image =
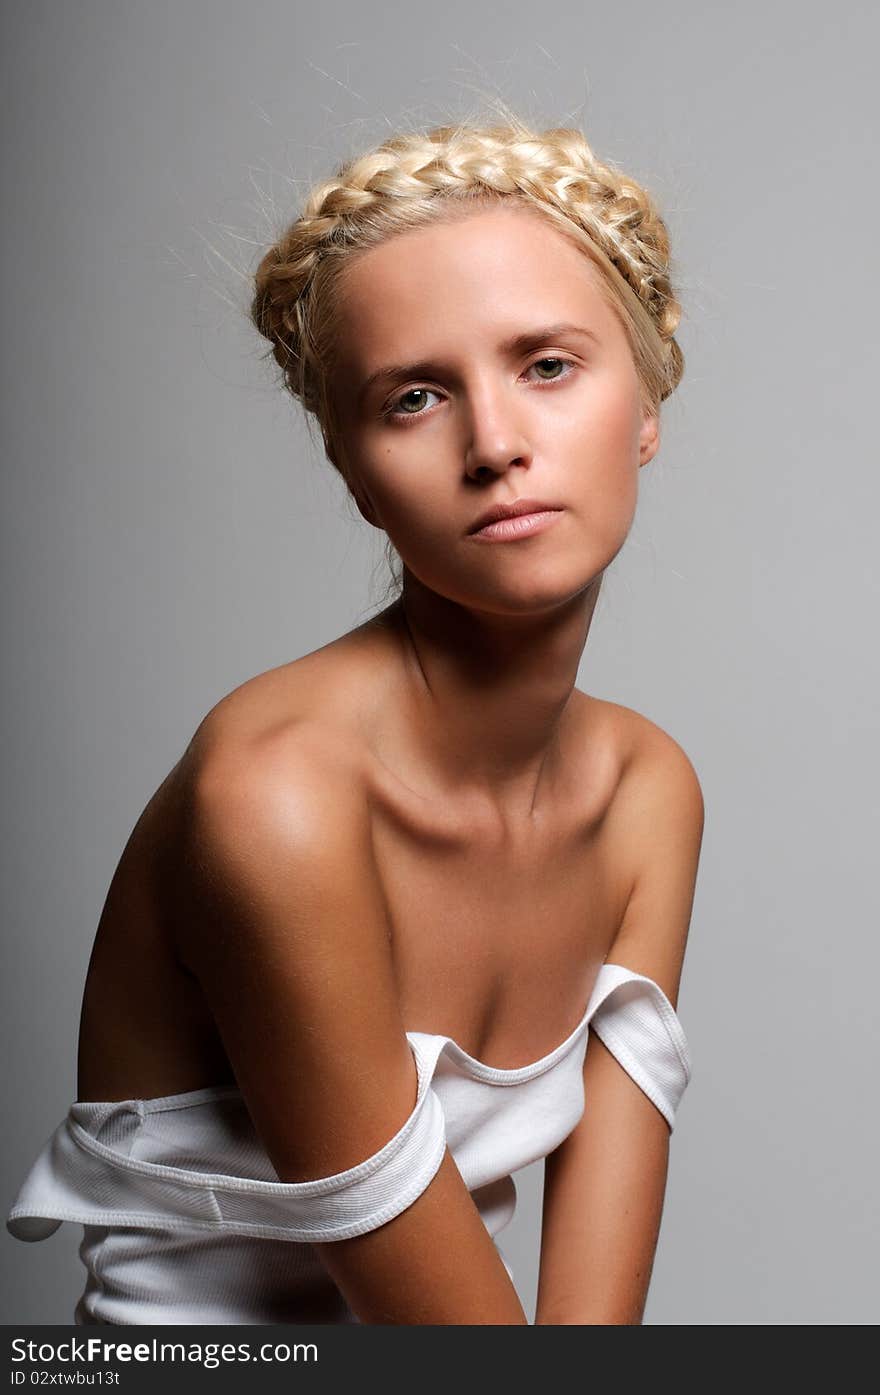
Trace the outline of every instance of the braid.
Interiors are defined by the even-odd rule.
[[[684,359],[674,337],[682,311],[671,285],[667,228],[650,194],[627,175],[597,159],[580,131],[560,127],[537,134],[515,119],[505,126],[440,126],[424,134],[401,134],[340,166],[335,176],[316,185],[307,197],[302,212],[261,260],[256,272],[251,314],[258,329],[269,341],[289,388],[309,410],[320,412],[324,403],[321,366],[326,344],[316,307],[345,255],[372,245],[402,230],[424,224],[444,206],[465,201],[514,198],[543,212],[564,233],[578,232],[617,275],[617,301],[631,297],[631,306],[656,342],[650,395],[661,401],[679,384]]]

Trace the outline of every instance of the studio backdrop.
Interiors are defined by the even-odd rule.
[[[693,1055],[693,1077],[675,1126],[663,1223],[645,1321],[656,1324],[874,1323],[877,1319],[877,936],[878,572],[876,180],[878,9],[867,4],[556,4],[346,4],[11,0],[3,18],[4,364],[2,560],[4,777],[3,1193],[8,1207],[31,1160],[76,1095],[76,1037],[84,972],[109,881],[135,820],[206,714],[234,686],[340,636],[377,610],[388,578],[381,538],[359,516],[277,377],[246,315],[249,276],[276,223],[317,179],[388,132],[488,113],[495,97],[540,126],[578,125],[599,154],[630,171],[654,192],[671,230],[686,376],[663,410],[662,448],[642,475],[636,524],[605,579],[578,686],[643,713],[682,744],[699,774],[707,809],[702,857],[678,1009]],[[34,1246],[1,1239],[4,1322],[69,1323],[81,1280],[75,1225]],[[534,1312],[542,1165],[520,1172],[518,1218],[502,1240],[530,1319]]]

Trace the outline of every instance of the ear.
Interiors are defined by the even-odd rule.
[[[640,453],[639,458],[640,467],[650,462],[656,454],[660,444],[660,432],[659,413],[645,409],[643,413],[643,420],[639,438]]]

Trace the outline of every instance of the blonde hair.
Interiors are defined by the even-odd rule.
[[[682,312],[670,279],[669,241],[666,226],[649,192],[617,168],[597,159],[580,129],[556,128],[537,132],[512,113],[502,124],[465,123],[398,135],[345,163],[310,191],[299,214],[257,264],[250,313],[257,328],[269,341],[287,388],[319,422],[331,460],[342,468],[329,449],[335,433],[329,382],[336,340],[342,271],[353,257],[402,232],[499,202],[519,204],[541,215],[586,253],[599,273],[599,285],[620,318],[630,343],[645,406],[655,413],[681,380],[685,361],[674,336]]]

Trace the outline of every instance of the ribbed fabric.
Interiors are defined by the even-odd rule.
[[[81,1253],[88,1281],[74,1314],[77,1323],[186,1323],[357,1322],[313,1250],[313,1244],[367,1233],[401,1213],[427,1188],[449,1147],[493,1240],[516,1211],[514,1172],[552,1151],[575,1127],[584,1112],[583,1068],[589,1024],[674,1129],[675,1114],[692,1072],[687,1042],[675,1011],[656,982],[616,964],[604,964],[599,973],[583,1017],[569,1037],[543,1059],[518,1069],[496,1069],[469,1056],[448,1035],[408,1032],[419,1083],[415,1108],[392,1139],[363,1163],[332,1176],[296,1183],[280,1183],[235,1086],[214,1087],[148,1100],[74,1103],[33,1164],[5,1223],[12,1236],[26,1241],[46,1238],[65,1220],[84,1225]]]

